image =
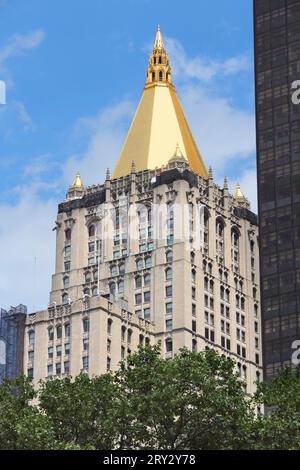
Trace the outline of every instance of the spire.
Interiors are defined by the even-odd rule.
[[[111,169],[107,168],[106,175],[106,180],[110,180],[111,176],[110,175],[110,170]]]
[[[192,170],[203,178],[208,179],[208,173],[203,160],[188,124],[171,78],[171,69],[168,56],[165,49],[160,28],[158,27],[155,38],[154,47],[149,59],[146,82],[141,98],[113,173],[113,178],[131,175],[131,161],[135,161],[136,172],[166,167],[172,154],[175,158],[177,153],[181,154],[180,159],[184,158]],[[175,155],[174,150],[178,143]]]
[[[224,186],[223,186],[226,191],[228,190],[228,181],[226,175],[224,178]]]
[[[79,171],[78,170],[75,178],[71,186],[71,188],[84,188],[84,185]]]
[[[149,62],[147,71],[146,86],[152,86],[157,83],[164,84],[171,84],[171,68],[169,62],[169,58],[165,49],[161,31],[158,24],[153,50],[149,58]]]
[[[241,188],[239,183],[237,180],[236,184],[236,188],[235,189],[234,196],[233,194],[234,199],[245,199],[245,197],[242,191],[241,192]]]
[[[154,45],[154,46],[153,50],[159,49],[160,50],[164,49],[164,45],[162,35],[160,30],[160,26],[158,23],[157,30]]]

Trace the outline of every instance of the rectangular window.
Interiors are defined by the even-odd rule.
[[[64,271],[66,272],[70,271],[70,265],[71,267],[70,261],[65,261],[64,264]]]
[[[64,251],[64,256],[70,256],[71,254],[71,246],[69,245],[67,246],[65,246]]]
[[[137,305],[141,305],[142,301],[142,294],[138,293],[140,294],[136,294],[135,297],[135,304]]]
[[[172,302],[168,302],[167,304],[166,302],[166,314],[172,314],[173,310],[173,306]]]
[[[88,249],[89,253],[93,253],[95,250],[95,244],[94,242],[90,242],[88,245]]]
[[[60,362],[56,364],[56,375],[61,375],[61,364]]]
[[[196,316],[196,304],[193,303],[192,306],[192,315],[195,316]]]
[[[88,370],[89,368],[89,358],[88,356],[84,356],[82,359],[83,368],[84,370]]]
[[[48,365],[47,369],[47,373],[48,377],[52,376],[53,374],[53,365],[51,364],[49,365]]]
[[[29,351],[28,354],[28,361],[31,362],[34,360],[34,351]]]
[[[83,349],[84,351],[88,351],[89,347],[89,339],[83,339]]]
[[[173,327],[173,323],[171,319],[170,320],[166,320],[166,331],[172,331]]]
[[[65,349],[65,355],[69,355],[70,353],[70,343],[65,343],[64,347]]]
[[[192,331],[195,333],[197,329],[196,321],[194,319],[192,322]]]
[[[192,299],[196,299],[196,288],[194,287],[192,287]]]
[[[87,318],[83,319],[83,331],[84,333],[88,333],[89,331],[89,320],[90,319]]]
[[[144,302],[146,303],[150,303],[151,296],[150,295],[150,291],[146,291],[148,292],[144,292]]]
[[[109,357],[107,357],[107,371],[110,371],[111,369],[111,358]]]
[[[62,347],[63,346],[59,345],[56,347],[56,354],[59,358],[62,354]]]
[[[167,298],[172,297],[172,286],[167,286],[166,289],[166,296]]]
[[[49,347],[48,350],[48,357],[49,359],[53,358],[53,356],[54,352],[53,347]]]
[[[150,308],[145,308],[144,311],[144,319],[146,320],[150,320],[150,316],[151,316],[150,312]]]
[[[69,361],[65,361],[64,364],[64,372],[65,374],[69,374],[70,372],[70,363]]]

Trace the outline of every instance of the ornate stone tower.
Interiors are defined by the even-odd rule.
[[[85,188],[78,174],[68,192],[66,200],[59,205],[57,220],[56,270],[53,276],[49,310],[32,315],[27,326],[28,338],[35,334],[34,346],[27,341],[27,347],[32,347],[40,359],[34,370],[35,381],[48,375],[78,374],[82,368],[92,374],[98,374],[118,367],[119,362],[141,344],[161,341],[162,356],[169,360],[182,346],[196,351],[208,347],[236,360],[238,371],[245,380],[249,391],[254,390],[254,382],[260,378],[261,366],[259,276],[257,239],[258,235],[257,216],[250,211],[250,205],[238,187],[233,197],[229,192],[226,178],[222,188],[214,183],[212,171],[207,171],[184,115],[171,78],[171,68],[159,28],[147,70],[147,79],[142,96],[112,176],[107,172],[105,183]]]

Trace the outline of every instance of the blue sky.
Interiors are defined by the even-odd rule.
[[[40,308],[47,306],[51,274],[54,270],[54,246],[55,236],[52,231],[56,214],[57,203],[62,200],[76,170],[80,169],[86,183],[90,184],[103,182],[106,166],[113,167],[143,87],[149,51],[153,42],[157,23],[160,23],[173,68],[173,78],[185,111],[207,166],[212,165],[217,181],[221,182],[226,173],[232,185],[238,178],[256,210],[252,10],[252,0],[214,0],[210,2],[202,0],[109,0],[0,0],[0,79],[7,83],[7,105],[0,105],[0,167],[1,175],[0,198],[0,304],[4,307],[22,302]]]

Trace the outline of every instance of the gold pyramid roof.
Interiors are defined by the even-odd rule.
[[[113,178],[129,175],[131,171],[131,162],[135,161],[136,171],[159,168],[166,165],[174,153],[174,149],[178,145],[193,170],[204,178],[208,178],[208,173],[186,119],[171,78],[171,69],[168,56],[165,49],[161,32],[158,26],[153,50],[150,56],[148,65],[146,83],[138,106],[113,173]]]
[[[237,182],[236,185],[235,191],[233,195],[234,199],[236,199],[245,198],[245,197],[241,189],[239,182]]]
[[[84,188],[84,186],[83,182],[81,178],[80,172],[78,171],[74,180],[71,186],[71,188]]]

